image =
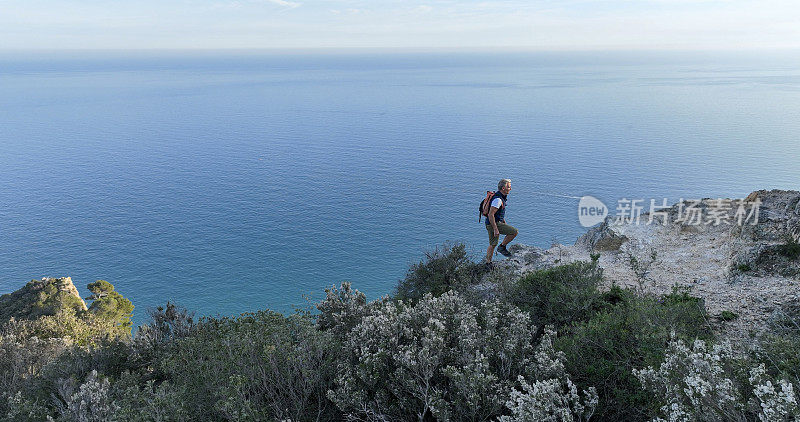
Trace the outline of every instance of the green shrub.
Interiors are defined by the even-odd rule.
[[[454,288],[459,288],[471,284],[476,280],[476,265],[467,256],[466,247],[462,242],[451,245],[445,244],[426,254],[425,260],[411,266],[404,279],[398,283],[394,297],[399,300],[410,301],[417,301],[426,294],[437,296]]]
[[[617,305],[632,302],[635,298],[635,292],[630,289],[625,289],[613,282],[610,289],[601,293],[598,300],[594,306],[595,311],[598,312],[612,308]]]
[[[362,319],[372,311],[378,302],[367,302],[365,294],[352,288],[350,283],[344,281],[339,288],[334,287],[325,290],[326,294],[326,298],[321,302],[317,304],[317,309],[321,312],[317,317],[317,325],[320,330],[331,332],[338,341],[344,342],[351,329],[361,322]]]
[[[800,244],[795,238],[791,236],[787,236],[785,244],[781,245],[778,250],[784,256],[790,259],[794,260],[800,258]]]
[[[327,390],[333,387],[336,354],[330,334],[318,330],[313,320],[307,315],[292,315],[288,317],[269,311],[260,311],[235,317],[215,318],[203,318],[189,335],[177,340],[160,361],[158,370],[181,392],[180,399],[184,411],[194,420],[317,420],[332,420],[337,418],[336,408],[326,397]]]
[[[530,313],[534,324],[539,326],[553,325],[558,328],[589,318],[595,311],[596,303],[600,297],[600,293],[597,288],[602,280],[602,268],[598,267],[596,262],[576,262],[564,265],[532,272],[524,276],[515,282],[506,283],[501,286],[501,299]]]
[[[85,382],[87,376],[94,371],[112,379],[116,379],[131,369],[130,359],[131,355],[131,348],[128,342],[115,339],[106,339],[94,345],[85,347],[74,346],[70,348],[47,365],[43,369],[35,384],[39,397],[52,397],[57,393],[56,387],[61,379],[72,379],[79,383]]]
[[[130,363],[131,369],[140,372],[144,380],[154,380],[159,383],[165,380],[166,376],[161,370],[159,363],[176,344],[178,340],[190,335],[195,327],[195,322],[193,313],[168,301],[165,306],[161,306],[148,310],[150,321],[140,327],[132,341]]]
[[[114,383],[112,393],[115,403],[118,407],[114,420],[121,422],[183,421],[192,420],[182,402],[186,398],[185,391],[169,382],[156,383],[152,380],[147,381],[142,386],[138,377],[130,374],[125,374],[118,381]]]
[[[107,327],[108,332],[112,335],[120,337],[130,337],[132,324],[131,319],[134,307],[132,303],[114,290],[114,286],[110,283],[104,280],[97,280],[96,282],[88,284],[88,288],[93,294],[86,299],[93,301],[88,309],[88,313],[92,315],[96,323]]]
[[[764,364],[771,375],[777,378],[786,378],[792,380],[800,389],[800,302],[792,300],[780,307],[773,315],[769,322],[769,331],[760,337],[755,350],[755,361]]]
[[[41,394],[34,398],[37,389],[33,384],[41,374],[44,368],[67,350],[72,345],[69,340],[58,338],[41,338],[25,334],[24,330],[14,330],[14,326],[17,322],[13,320],[0,333],[0,417],[8,412],[23,412],[25,408],[31,411],[35,407],[40,407],[50,402],[48,395]]]
[[[720,320],[728,322],[728,321],[732,321],[736,319],[740,316],[736,313],[731,311],[725,310],[720,313],[719,318]]]
[[[144,400],[148,397],[148,390],[156,399],[168,393],[163,388],[147,390],[147,380],[153,378],[152,372],[166,353],[152,353],[160,346],[173,342],[185,331],[185,312],[168,303],[166,311],[163,307],[152,313],[154,321],[140,330],[133,344],[105,319],[100,323],[96,323],[100,317],[88,312],[79,319],[71,309],[63,309],[57,314],[30,321],[10,321],[5,330],[16,334],[0,338],[0,379],[10,375],[21,381],[4,389],[20,392],[20,396],[6,402],[15,406],[7,411],[19,412],[39,407],[52,414],[64,412],[59,420],[70,420],[82,418],[84,410],[69,407],[74,403],[73,395],[80,393],[82,387],[91,397],[95,390],[107,395],[116,393],[114,381],[123,378],[138,385]],[[117,413],[117,405],[105,397],[94,411],[110,417],[107,412]],[[26,368],[26,372],[13,374],[5,365],[15,368]],[[164,415],[163,404],[152,415]],[[122,412],[125,416],[114,420],[131,420],[129,413]],[[4,341],[12,338],[25,339],[11,344]],[[159,420],[173,420],[182,418],[162,418]],[[172,409],[170,415],[181,415]],[[121,396],[120,400],[132,400]],[[4,408],[0,402],[0,412]]]
[[[38,422],[48,420],[48,417],[52,417],[52,413],[42,402],[31,399],[23,395],[21,391],[13,392],[9,391],[0,393],[0,420],[12,422]]]
[[[751,266],[750,265],[746,263],[742,263],[737,266],[738,271],[743,272],[748,272],[752,270]]]
[[[708,338],[712,335],[702,300],[689,295],[685,289],[675,288],[672,293],[660,297],[636,295],[630,290],[612,286],[612,290],[602,295],[597,308],[598,312],[585,321],[579,322],[557,339],[555,346],[566,354],[566,368],[580,388],[596,387],[599,394],[599,402],[596,414],[599,420],[615,420],[638,421],[650,420],[658,410],[659,403],[650,392],[644,391],[631,369],[657,365],[664,357],[665,346],[669,340],[671,331],[683,338]]]
[[[693,308],[704,309],[704,303],[703,299],[691,295],[691,287],[674,284],[671,292],[662,296],[661,302],[668,306],[684,305],[688,305]]]
[[[106,332],[88,324],[86,320],[76,318],[72,309],[64,309],[56,315],[42,317],[33,321],[20,321],[12,320],[5,326],[5,334],[0,335],[0,390],[12,393],[21,392],[27,401],[48,406],[53,411],[59,407],[54,400],[60,397],[59,389],[65,380],[80,384],[93,370],[112,376],[118,376],[129,369],[130,346],[127,341],[108,336]],[[60,402],[61,406],[67,406],[67,402]],[[7,384],[4,380],[13,381]],[[0,402],[0,412],[3,406]]]
[[[754,355],[754,360],[765,365],[770,374],[778,378],[783,378],[792,380],[800,388],[800,336],[771,333],[769,333],[759,338],[758,347]]]

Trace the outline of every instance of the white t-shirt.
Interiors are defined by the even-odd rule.
[[[494,208],[500,209],[503,203],[502,202],[501,198],[495,198],[491,203],[491,207],[496,207]]]

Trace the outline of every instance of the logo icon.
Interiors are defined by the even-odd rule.
[[[578,206],[578,216],[580,224],[584,227],[591,227],[603,221],[608,214],[608,208],[598,199],[588,195],[580,198]]]

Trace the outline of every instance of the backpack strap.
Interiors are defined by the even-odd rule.
[[[505,200],[500,196],[500,192],[498,191],[497,193],[496,191],[490,200],[492,203],[496,197],[497,198],[501,199],[501,207],[499,208],[504,208],[505,206]],[[491,208],[491,205],[490,206]]]

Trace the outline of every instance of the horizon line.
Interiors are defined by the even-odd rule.
[[[108,52],[154,53],[161,52],[167,53],[176,52],[241,53],[286,53],[291,54],[314,53],[338,53],[359,52],[382,53],[452,53],[467,52],[500,53],[599,53],[607,52],[620,53],[640,53],[653,52],[676,53],[761,53],[800,52],[800,47],[725,48],[650,47],[611,46],[587,48],[583,47],[567,48],[549,48],[517,46],[472,46],[468,47],[304,47],[300,48],[292,47],[270,47],[256,48],[236,47],[214,48],[195,48],[191,47],[181,48],[31,48],[0,48],[0,54],[15,53],[68,53],[83,52],[88,53],[95,52],[99,53]]]

